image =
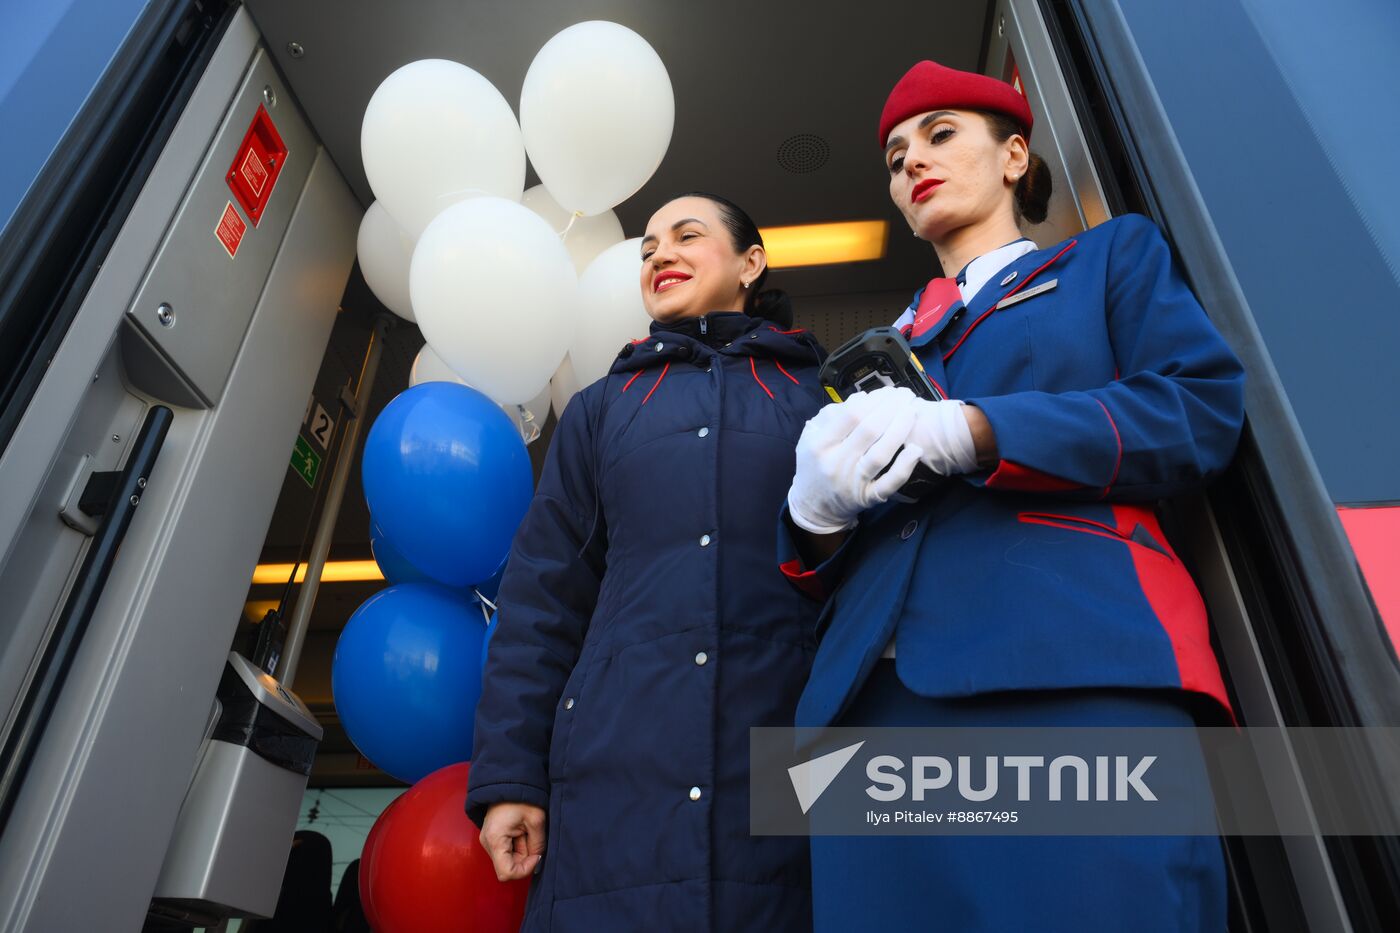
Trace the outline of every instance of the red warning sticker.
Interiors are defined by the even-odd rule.
[[[241,217],[230,201],[226,202],[226,206],[220,218],[215,231],[218,239],[230,257],[234,258],[248,225]]]
[[[268,172],[257,152],[251,149],[246,154],[240,166],[240,172],[254,194],[260,197],[263,192],[263,188],[268,177]]]

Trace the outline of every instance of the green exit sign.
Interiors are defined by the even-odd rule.
[[[296,440],[290,463],[291,467],[303,480],[310,488],[314,488],[322,462],[322,457],[312,447],[307,439],[299,435]]]

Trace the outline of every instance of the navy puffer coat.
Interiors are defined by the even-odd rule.
[[[749,834],[748,731],[753,725],[789,726],[813,657],[816,604],[798,594],[773,564],[774,520],[793,477],[795,440],[823,400],[816,373],[824,353],[809,333],[779,330],[765,321],[728,312],[652,328],[651,337],[624,348],[606,378],[586,388],[569,404],[557,428],[535,498],[516,537],[499,596],[499,623],[490,648],[477,716],[467,812],[480,825],[490,804],[509,801],[537,804],[548,812],[546,855],[532,886],[523,931],[797,931],[811,929],[807,841],[799,837],[754,837]]]

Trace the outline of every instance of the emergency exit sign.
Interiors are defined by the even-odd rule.
[[[298,435],[291,458],[291,467],[303,480],[310,488],[314,488],[322,461],[321,455],[316,452],[309,441],[302,436]]]

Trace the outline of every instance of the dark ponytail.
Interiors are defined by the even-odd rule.
[[[768,274],[767,265],[750,285],[745,296],[744,314],[765,319],[782,329],[792,328],[793,312],[790,299],[783,291],[775,289],[764,291],[763,286]],[[723,222],[729,233],[736,252],[743,253],[753,245],[764,246],[762,237],[756,225],[746,212],[729,200],[714,194],[696,191],[682,194],[676,197],[697,197],[709,200],[718,207]]]
[[[1046,220],[1052,188],[1052,178],[1048,166],[1037,153],[1029,152],[1027,172],[1018,180],[1014,190],[1014,203],[1018,219],[1023,218],[1033,224],[1038,224]],[[981,111],[988,124],[989,132],[997,142],[1004,142],[1014,135],[1026,136],[1024,128],[1015,120],[1003,114]]]

